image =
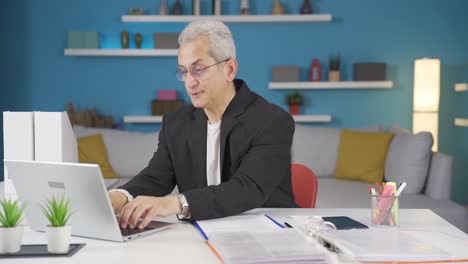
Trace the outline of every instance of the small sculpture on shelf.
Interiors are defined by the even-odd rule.
[[[300,14],[311,14],[312,12],[312,8],[310,0],[304,0],[304,2],[301,7],[300,10]]]
[[[272,10],[272,14],[276,15],[280,15],[285,13],[284,8],[280,1],[279,0],[275,0],[275,2],[273,2]]]
[[[168,13],[168,8],[166,2],[166,0],[160,0],[159,11],[159,15],[167,15]]]
[[[142,45],[143,37],[141,34],[142,33],[136,33],[135,36],[135,44],[137,49],[140,49]]]
[[[317,81],[315,82],[321,81],[321,67],[318,59],[316,58],[314,58],[310,68],[310,81]]]
[[[220,16],[222,12],[221,11],[222,7],[221,9],[221,0],[214,0],[212,1],[213,15],[219,16],[219,14]]]
[[[130,15],[143,15],[144,11],[143,8],[130,8],[130,12],[129,10]]]
[[[249,0],[241,0],[240,7],[241,15],[249,15]]]
[[[192,12],[194,16],[199,16],[200,14],[200,0],[192,0],[192,11],[194,12]]]
[[[176,0],[176,1],[173,7],[172,12],[173,15],[182,15],[183,13],[183,7],[180,1],[181,0]]]
[[[120,36],[121,38],[121,45],[123,49],[128,49],[129,47],[129,35],[128,31],[122,31]]]
[[[292,94],[287,94],[285,98],[285,102],[289,107],[289,113],[292,115],[297,115],[299,114],[300,106],[302,106],[304,103],[304,99],[302,95],[297,92],[296,92]]]
[[[340,81],[340,58],[337,54],[337,56],[331,56],[329,61],[329,65],[328,80],[331,81]]]

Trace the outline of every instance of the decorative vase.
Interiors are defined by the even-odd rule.
[[[166,0],[160,0],[159,13],[159,15],[167,15],[168,11],[168,6],[167,8]]]
[[[129,33],[126,31],[122,31],[121,34],[121,45],[123,49],[128,49],[129,47]]]
[[[328,80],[331,81],[340,81],[340,71],[338,70],[330,70],[328,73]]]
[[[53,253],[68,253],[69,249],[71,234],[71,225],[65,225],[67,226],[58,227],[48,226],[46,227],[47,239],[47,244],[48,252]]]
[[[310,68],[310,81],[320,81],[321,79],[321,69],[319,61],[317,58],[314,58]]]
[[[141,34],[140,33],[136,33],[135,36],[135,44],[137,49],[140,49],[142,44],[143,38]]]
[[[303,14],[311,14],[312,12],[312,7],[310,1],[311,0],[304,0],[304,2],[300,9],[300,13]]]
[[[23,230],[23,226],[17,226],[15,227],[0,227],[0,254],[9,253],[15,253],[21,250],[21,246]]]
[[[249,15],[249,0],[241,0],[240,6],[241,14],[242,15]]]
[[[176,2],[173,7],[172,12],[173,15],[182,15],[183,13],[183,8],[181,2],[180,4],[180,0],[176,0]]]
[[[297,115],[299,114],[300,106],[298,105],[289,105],[289,113],[292,115]]]
[[[276,0],[274,3],[273,1],[272,14],[284,14],[284,9],[280,1],[279,0]]]

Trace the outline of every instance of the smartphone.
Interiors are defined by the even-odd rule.
[[[367,228],[369,227],[357,221],[346,216],[332,216],[330,217],[322,217],[324,221],[326,221],[330,222],[334,224],[338,230],[349,229],[358,229]]]

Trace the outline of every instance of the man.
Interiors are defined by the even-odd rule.
[[[238,214],[257,207],[298,207],[294,202],[291,184],[290,151],[294,129],[294,122],[290,115],[277,106],[270,104],[260,96],[250,91],[244,81],[235,79],[238,67],[234,42],[230,31],[222,22],[208,21],[190,23],[179,36],[179,44],[177,77],[184,83],[192,104],[164,116],[157,150],[146,168],[120,189],[109,193],[115,213],[120,213],[119,221],[122,228],[136,228],[139,219],[144,218],[137,227],[142,229],[156,216],[182,215],[183,218],[199,220],[217,218]],[[176,184],[181,194],[169,196]]]

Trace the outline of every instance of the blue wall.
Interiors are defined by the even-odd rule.
[[[468,195],[462,192],[468,185],[467,169],[468,129],[453,127],[453,118],[457,116],[468,117],[467,94],[455,93],[453,87],[456,82],[468,82],[468,47],[468,34],[466,34],[468,1],[419,0],[405,1],[366,0],[342,1],[315,1],[315,11],[322,13],[331,13],[334,17],[333,23],[265,24],[230,24],[238,49],[239,70],[238,77],[246,80],[251,88],[272,102],[285,107],[283,100],[285,91],[272,91],[267,88],[272,66],[293,64],[302,66],[302,78],[306,80],[308,67],[315,56],[321,60],[324,77],[329,55],[339,53],[343,62],[342,78],[349,81],[352,77],[352,62],[380,61],[388,63],[388,79],[394,80],[394,90],[304,91],[306,105],[303,114],[331,114],[334,120],[329,127],[357,127],[380,123],[386,125],[393,123],[411,129],[412,117],[413,59],[424,57],[441,58],[442,70],[440,116],[440,151],[454,155],[456,159],[454,186],[454,199],[468,205]],[[142,7],[155,14],[160,0],[56,1],[9,0],[0,4],[16,11],[7,17],[2,25],[7,28],[9,38],[3,36],[1,45],[7,44],[8,49],[2,48],[2,68],[10,68],[12,73],[3,71],[1,109],[55,111],[63,110],[67,101],[72,100],[77,107],[96,107],[105,114],[112,114],[120,124],[124,115],[150,114],[150,103],[159,88],[177,88],[180,96],[188,102],[183,86],[173,75],[178,62],[175,57],[71,57],[63,55],[67,30],[100,31],[102,48],[119,48],[119,34],[123,29],[132,33],[141,32],[144,37],[143,47],[152,47],[152,32],[179,32],[186,24],[122,23],[120,17],[132,7]],[[254,13],[270,13],[272,1],[250,0]],[[222,12],[234,14],[238,12],[239,0],[226,1]],[[125,130],[155,130],[158,126],[122,125]],[[302,1],[286,1],[289,12],[297,12]],[[208,0],[202,0],[205,13],[209,10]],[[191,0],[184,0],[187,14]],[[168,0],[171,5],[176,0]]]

